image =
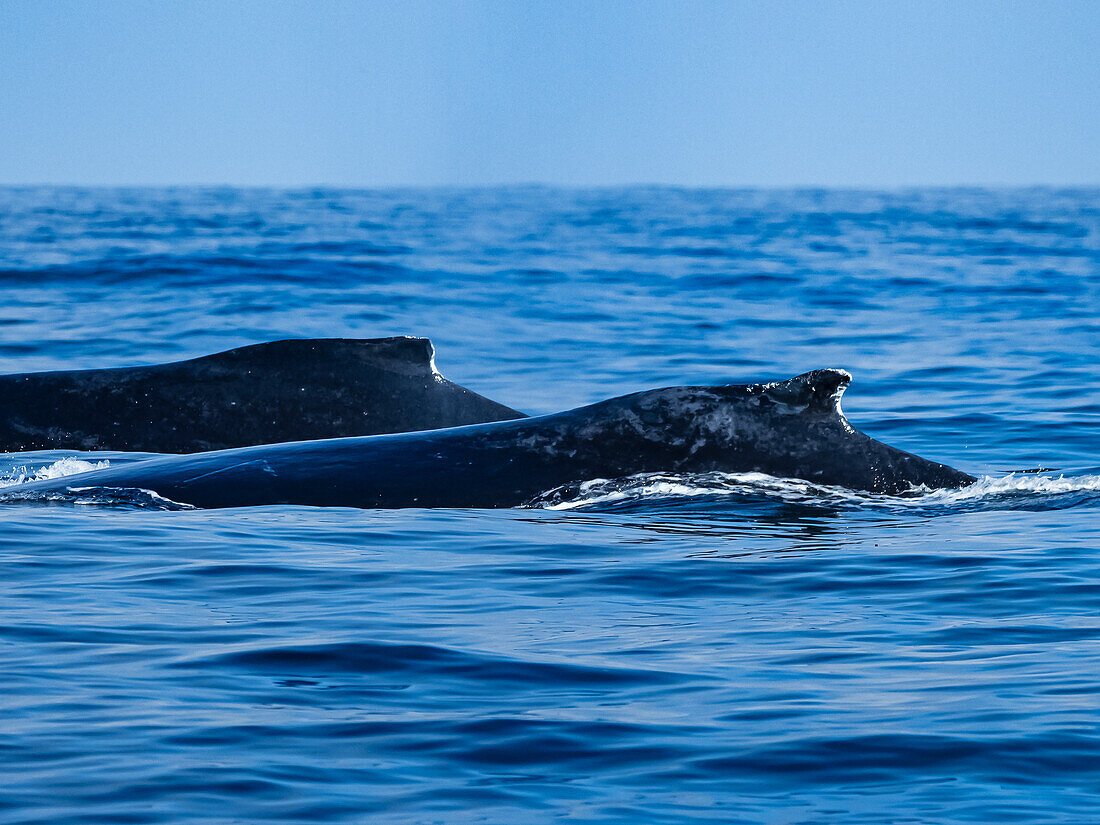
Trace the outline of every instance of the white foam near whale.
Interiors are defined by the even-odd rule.
[[[1079,494],[1100,493],[1100,475],[1058,476],[1014,472],[1003,476],[982,476],[969,486],[944,489],[915,488],[910,495],[902,497],[857,491],[842,487],[816,484],[802,479],[780,478],[761,473],[737,473],[711,472],[679,475],[656,473],[646,473],[622,479],[592,479],[567,490],[552,490],[539,497],[531,506],[556,510],[589,509],[659,500],[688,500],[703,498],[735,498],[739,496],[763,496],[794,504],[814,504],[824,506],[871,507],[883,504],[892,510],[917,510],[930,507],[946,508],[1011,501],[1024,502],[1043,498]]]
[[[981,476],[967,487],[932,490],[914,490],[914,495],[902,497],[868,493],[796,479],[780,478],[757,472],[741,473],[714,472],[687,474],[646,473],[620,479],[592,479],[575,486],[567,495],[564,490],[550,490],[526,506],[534,508],[563,511],[639,506],[658,502],[690,505],[693,500],[704,499],[734,502],[740,497],[761,497],[785,503],[854,509],[887,509],[893,512],[966,509],[977,506],[997,509],[999,505],[1028,506],[1067,496],[1096,494],[1100,503],[1100,475],[1049,475],[1017,472],[999,476]],[[69,476],[110,466],[108,460],[90,461],[74,456],[67,456],[36,468],[23,465],[0,474],[0,486],[15,494],[24,483]],[[177,509],[182,506],[152,492],[135,490],[101,495],[89,488],[74,496],[53,496],[49,499],[89,505],[126,503],[153,509]]]
[[[94,470],[105,469],[111,466],[109,460],[103,460],[91,461],[71,456],[67,456],[48,464],[35,468],[31,468],[26,465],[15,467],[0,475],[0,487],[6,487],[36,481],[60,478]]]

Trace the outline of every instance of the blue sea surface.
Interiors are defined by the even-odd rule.
[[[0,373],[159,363],[284,337],[430,336],[443,375],[508,406],[541,414],[657,386],[775,380],[824,366],[854,373],[843,407],[852,424],[884,442],[980,476],[974,487],[897,499],[756,476],[650,477],[592,486],[557,508],[370,511],[282,506],[203,511],[100,504],[0,504],[0,823],[698,823],[1092,823],[1100,818],[1100,189],[729,190],[650,188],[582,190],[524,187],[474,190],[0,189]],[[4,485],[143,456],[55,451],[0,455]]]

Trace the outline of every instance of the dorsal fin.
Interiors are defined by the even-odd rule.
[[[287,360],[306,361],[319,358],[329,360],[339,356],[350,357],[375,368],[406,375],[436,375],[433,346],[429,339],[404,336],[387,338],[369,339],[287,339],[246,346],[192,360],[195,364],[216,363],[275,363]]]
[[[428,338],[405,336],[398,336],[384,339],[333,339],[351,345],[363,358],[385,366],[395,371],[417,374],[438,374],[435,364],[435,353],[434,346]]]
[[[839,412],[839,404],[842,395],[852,379],[851,373],[840,369],[818,369],[797,376],[786,381],[764,385],[764,394],[775,401],[795,407],[801,407],[811,411],[823,413]]]

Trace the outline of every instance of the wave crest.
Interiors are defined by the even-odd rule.
[[[198,509],[191,505],[180,503],[164,497],[151,490],[136,488],[113,488],[99,487],[71,488],[66,491],[42,492],[21,490],[19,484],[0,489],[0,502],[8,503],[15,502],[38,504],[64,504],[89,506],[130,508],[148,510],[189,510]]]

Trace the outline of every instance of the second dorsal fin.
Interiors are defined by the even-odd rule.
[[[797,376],[786,381],[764,385],[763,389],[766,396],[778,402],[816,412],[825,413],[838,412],[841,397],[852,379],[851,373],[840,369],[818,369]]]

